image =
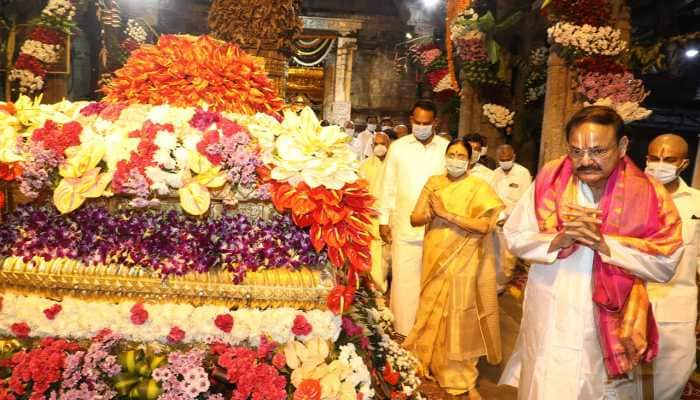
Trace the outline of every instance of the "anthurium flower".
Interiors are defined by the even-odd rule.
[[[211,198],[209,188],[221,188],[226,184],[227,176],[226,171],[222,171],[221,166],[215,166],[205,157],[195,151],[190,151],[189,156],[189,168],[196,174],[195,176],[184,180],[184,186],[178,190],[181,205],[185,211],[193,215],[202,215],[209,209]]]
[[[93,168],[79,177],[73,178],[65,178],[61,180],[53,195],[54,204],[60,212],[65,214],[74,210],[81,206],[87,198],[96,198],[102,196],[107,186],[110,182],[112,178],[112,173],[100,173],[100,168]]]

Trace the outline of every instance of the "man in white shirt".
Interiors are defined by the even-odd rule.
[[[667,191],[656,181],[645,176],[625,155],[629,141],[623,134],[624,123],[619,115],[609,107],[591,106],[578,111],[566,126],[569,155],[547,163],[514,209],[504,228],[510,251],[518,256],[532,262],[526,286],[521,327],[515,347],[499,383],[518,387],[518,398],[530,400],[558,400],[564,398],[574,400],[642,400],[642,388],[638,364],[653,359],[658,347],[655,341],[658,337],[643,281],[665,282],[672,278],[683,251],[680,218]]]
[[[384,132],[377,132],[374,137],[373,155],[363,161],[360,165],[359,174],[361,178],[367,180],[369,185],[368,189],[370,194],[376,199],[380,198],[382,190],[382,182],[384,170],[384,163],[391,140],[389,136]],[[372,265],[370,272],[370,276],[378,289],[382,292],[386,291],[387,287],[388,259],[390,255],[390,248],[381,238],[379,232],[379,222],[377,218],[373,219],[372,232],[373,239],[370,246]]]
[[[663,134],[652,140],[648,148],[646,173],[660,181],[671,195],[682,220],[685,251],[672,280],[665,284],[653,283],[648,284],[649,297],[658,323],[660,336],[659,347],[659,355],[653,363],[653,374],[654,400],[678,400],[696,364],[695,326],[697,319],[697,291],[696,278],[700,265],[698,248],[700,244],[700,190],[689,187],[680,177],[680,173],[689,166],[688,144],[682,137],[672,134]]]
[[[479,162],[483,150],[481,134],[476,133],[466,135],[466,139],[472,148],[472,157],[469,164],[469,174],[481,178],[495,189],[494,180],[494,171]]]
[[[355,150],[358,155],[359,160],[363,160],[373,154],[373,139],[377,128],[378,116],[367,116],[367,122],[366,129],[358,134],[356,138],[351,143],[351,145]]]
[[[385,168],[379,207],[380,234],[386,243],[391,243],[392,279],[390,294],[390,306],[395,318],[394,324],[398,333],[405,336],[409,334],[414,324],[421,290],[422,248],[425,231],[423,227],[412,227],[410,217],[421,192],[429,177],[444,173],[444,158],[448,141],[435,135],[433,129],[437,111],[435,106],[431,101],[421,100],[414,105],[411,113],[412,133],[392,143],[385,161]]]
[[[497,151],[497,155],[499,166],[494,172],[494,186],[497,193],[506,206],[503,215],[504,221],[509,216],[515,205],[531,184],[532,178],[528,170],[519,164],[515,163],[516,155],[512,146],[505,144],[498,147]],[[497,271],[496,271],[499,294],[505,290],[505,286],[510,280],[512,276],[512,272],[518,259],[508,251],[502,226],[498,226],[494,231],[495,237],[495,251],[498,255],[497,260]]]

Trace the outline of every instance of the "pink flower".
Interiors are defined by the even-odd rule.
[[[28,337],[31,330],[31,329],[26,322],[22,322],[18,323],[13,323],[10,328],[11,332],[18,338],[26,338]]]
[[[56,315],[62,311],[62,306],[59,304],[55,304],[52,306],[44,310],[43,311],[47,319],[51,320],[55,320]]]
[[[281,370],[282,369],[286,366],[286,358],[283,352],[278,352],[273,356],[272,361],[272,365]]]
[[[131,309],[131,315],[130,320],[136,325],[142,325],[147,321],[149,316],[148,312],[144,308],[143,303],[136,303]]]
[[[168,342],[173,343],[178,343],[182,341],[185,337],[186,333],[183,330],[176,326],[172,327],[168,336],[167,337]]]
[[[230,333],[233,329],[234,321],[233,317],[229,314],[221,314],[216,317],[215,321],[215,325],[222,331],[226,333]]]
[[[306,319],[303,315],[299,314],[295,318],[292,329],[292,332],[297,336],[306,336],[310,334],[313,330],[312,326]]]

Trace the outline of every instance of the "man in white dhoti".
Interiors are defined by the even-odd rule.
[[[666,284],[648,283],[649,296],[659,328],[660,337],[659,346],[659,355],[653,363],[653,384],[655,400],[678,400],[696,364],[695,326],[697,319],[697,292],[696,278],[700,265],[698,248],[700,244],[700,190],[689,187],[680,177],[680,173],[689,166],[688,144],[682,137],[672,134],[663,134],[652,140],[648,148],[646,173],[660,181],[670,193],[682,219],[684,245],[685,251],[672,280]]]
[[[374,137],[373,155],[363,161],[360,165],[359,174],[361,178],[367,180],[369,193],[377,199],[381,196],[382,189],[382,181],[384,170],[384,162],[391,141],[388,135],[384,132],[377,132]],[[379,219],[373,218],[372,233],[373,239],[370,245],[372,264],[370,272],[370,276],[379,291],[385,292],[387,287],[388,260],[390,253],[388,246],[381,238],[379,232]]]
[[[412,133],[392,143],[385,161],[385,169],[379,208],[380,233],[384,241],[391,244],[392,280],[390,291],[390,306],[395,318],[394,324],[398,333],[405,336],[410,332],[414,324],[419,301],[420,292],[424,228],[411,226],[410,217],[422,189],[429,177],[444,173],[444,156],[449,141],[435,135],[433,128],[437,111],[434,104],[428,101],[419,101],[414,106],[411,113]]]
[[[498,147],[497,152],[497,156],[499,167],[494,170],[494,185],[496,192],[503,202],[506,208],[503,212],[504,221],[508,218],[516,204],[520,199],[530,185],[532,178],[529,171],[521,165],[515,162],[516,156],[515,152],[512,146],[507,143]],[[498,255],[496,267],[496,273],[499,294],[505,290],[505,286],[511,279],[513,270],[518,259],[508,251],[503,230],[501,225],[496,227],[493,233],[495,237],[494,243],[496,251]]]
[[[625,156],[629,140],[623,134],[623,121],[613,109],[593,105],[583,109],[573,116],[566,127],[569,155],[545,164],[535,181],[515,208],[504,228],[510,250],[518,256],[532,262],[525,294],[521,327],[515,349],[499,383],[519,386],[519,399],[538,400],[578,399],[583,400],[614,399],[642,399],[642,391],[637,364],[651,361],[658,352],[658,335],[643,281],[669,281],[682,254],[680,218],[667,191],[656,181],[648,178]]]

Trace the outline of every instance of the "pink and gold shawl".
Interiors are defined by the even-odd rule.
[[[620,376],[634,368],[640,360],[650,362],[658,354],[658,332],[643,282],[622,268],[603,261],[597,251],[594,258],[592,283],[598,333],[607,372],[610,377]],[[669,195],[660,184],[647,178],[628,157],[624,157],[609,178],[599,205],[602,220],[601,233],[618,241],[625,245],[653,256],[669,256],[682,246],[680,218]],[[577,204],[576,186],[571,159],[566,156],[545,165],[537,177],[535,185],[535,208],[540,231],[554,233],[563,229],[562,211],[565,204]],[[576,246],[561,250],[558,258],[566,258],[576,250]]]

